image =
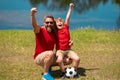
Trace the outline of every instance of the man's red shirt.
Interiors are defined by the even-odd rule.
[[[36,46],[34,56],[34,60],[36,57],[36,56],[42,52],[50,50],[53,50],[54,49],[55,41],[54,33],[50,32],[47,31],[45,27],[41,27],[40,30],[40,32],[35,34],[36,40]]]

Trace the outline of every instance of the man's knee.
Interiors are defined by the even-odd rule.
[[[53,58],[54,56],[54,55],[53,51],[47,51],[46,54],[45,58]]]

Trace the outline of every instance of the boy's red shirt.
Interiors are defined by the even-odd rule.
[[[69,28],[67,24],[64,24],[64,25],[63,29],[58,29],[56,32],[56,39],[57,37],[56,46],[56,50],[66,50],[70,49],[69,43],[70,37]]]

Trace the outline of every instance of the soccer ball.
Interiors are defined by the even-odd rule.
[[[66,77],[71,78],[72,77],[73,78],[77,73],[77,72],[74,67],[69,67],[67,68],[66,69],[66,74],[65,72]]]

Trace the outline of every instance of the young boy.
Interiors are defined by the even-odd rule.
[[[73,3],[70,3],[69,9],[67,14],[66,17],[66,21],[65,22],[60,18],[56,18],[55,20],[57,28],[56,35],[57,40],[56,47],[57,53],[56,51],[57,61],[55,61],[59,64],[60,68],[60,69],[62,72],[61,76],[59,77],[63,78],[67,77],[65,75],[65,70],[63,62],[64,57],[63,59],[63,57],[67,56],[68,57],[74,61],[74,67],[77,71],[77,69],[79,65],[80,59],[77,54],[73,51],[72,51],[70,46],[69,43],[70,39],[69,26],[70,16],[72,9],[74,5]],[[75,76],[80,76],[78,74]]]

